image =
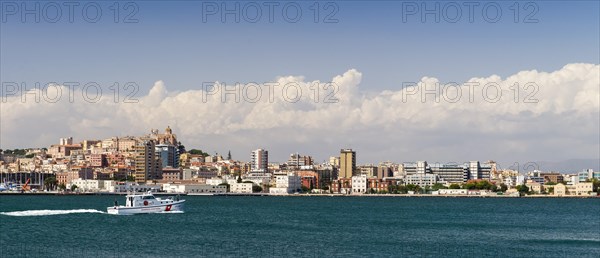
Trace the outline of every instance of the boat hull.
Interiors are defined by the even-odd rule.
[[[107,207],[107,213],[115,215],[128,215],[141,214],[156,213],[183,212],[184,205],[185,199],[180,201],[176,201],[172,203],[168,203],[162,204],[152,205],[136,207],[131,207],[119,206]]]

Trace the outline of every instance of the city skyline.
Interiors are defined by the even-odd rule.
[[[503,164],[544,161],[555,162],[574,159],[597,160],[600,155],[600,80],[598,2],[576,2],[567,6],[554,2],[513,3],[505,2],[479,3],[472,21],[464,4],[425,2],[421,5],[410,2],[384,2],[364,7],[360,1],[320,3],[318,16],[310,2],[298,2],[303,15],[297,23],[279,15],[284,3],[279,3],[277,15],[271,23],[264,12],[257,23],[244,14],[220,16],[223,7],[210,2],[188,2],[176,7],[157,1],[134,3],[138,13],[129,17],[130,6],[121,5],[122,12],[117,16],[111,3],[98,3],[103,12],[98,21],[77,15],[71,23],[66,15],[54,24],[49,14],[19,16],[20,7],[4,15],[0,35],[0,76],[2,80],[0,108],[0,148],[6,149],[47,146],[60,137],[71,136],[80,139],[92,134],[104,139],[116,135],[138,135],[167,124],[173,127],[188,146],[223,153],[230,150],[236,155],[260,147],[272,151],[271,160],[285,160],[288,153],[299,151],[326,158],[341,148],[361,150],[357,163],[375,163],[382,160],[436,160],[440,162],[494,159]],[[300,85],[302,96],[296,101],[293,88],[287,94],[277,91],[273,98],[264,90],[259,102],[254,102],[256,84],[262,87],[272,82],[279,83],[278,91],[288,83]],[[225,88],[215,94],[206,85],[224,82],[231,90],[237,82],[242,84],[244,95],[222,99]],[[63,86],[59,95],[53,86],[46,95],[24,91],[51,83]],[[494,18],[481,12],[484,6],[501,9],[502,15]],[[446,12],[448,8],[463,11],[457,22]],[[423,9],[441,11],[436,14],[423,14]],[[431,94],[430,90],[436,87],[445,93]],[[227,9],[235,8],[235,2],[225,2]],[[317,94],[313,86],[316,81],[321,83]],[[410,85],[425,85],[415,92]],[[85,30],[87,37],[74,37]],[[337,8],[335,15],[328,17],[332,8]],[[467,86],[478,81],[478,87]]]
[[[58,143],[43,147],[35,148],[16,148],[11,151],[20,150],[36,153],[43,149],[50,153],[56,152],[61,153],[66,149],[79,150],[96,153],[131,152],[136,156],[140,149],[142,154],[149,143],[149,148],[155,150],[157,159],[163,162],[152,165],[162,167],[179,168],[179,162],[180,150],[186,148],[184,142],[178,141],[177,137],[168,125],[163,134],[157,129],[151,129],[149,134],[134,136],[130,135],[122,136],[113,136],[108,138],[100,139],[89,137],[80,141],[74,141],[73,137],[59,138]],[[266,169],[274,164],[296,164],[298,169],[307,162],[316,165],[325,165],[340,166],[340,178],[348,178],[353,175],[358,167],[380,166],[384,164],[407,165],[411,166],[424,162],[433,166],[468,166],[473,160],[438,161],[434,159],[408,160],[381,160],[374,162],[356,163],[357,151],[352,149],[342,148],[338,154],[332,154],[326,157],[314,157],[311,152],[301,156],[298,152],[291,153],[288,160],[269,161],[267,149],[259,148],[251,151],[249,156],[240,158],[231,158],[231,151],[227,151],[227,159],[223,158],[223,153],[211,152],[200,148],[192,147],[186,149],[186,152],[200,151],[206,154],[206,159],[238,161],[248,164],[253,172],[271,172]],[[571,160],[555,162],[529,162],[506,164],[498,163],[492,158],[478,160],[487,164],[491,162],[500,170],[514,170],[523,174],[533,171],[559,172],[563,173],[578,172],[584,168],[598,170],[596,166],[596,160]],[[140,168],[139,171],[152,170],[155,168]],[[54,158],[67,158],[66,156],[60,155]],[[147,160],[139,163],[146,164]]]

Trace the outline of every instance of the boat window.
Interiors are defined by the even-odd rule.
[[[152,196],[144,196],[143,199],[145,200],[150,199],[154,199],[154,197]]]

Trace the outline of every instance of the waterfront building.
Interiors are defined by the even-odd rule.
[[[90,192],[109,191],[114,184],[114,180],[102,180],[88,179],[84,179],[78,178],[80,179],[76,179],[72,180],[70,184],[66,185],[68,189],[69,188],[73,185],[77,186],[78,191],[83,192]]]
[[[367,189],[367,176],[365,175],[356,175],[358,176],[354,176],[350,179],[352,180],[351,187],[352,191],[350,192],[353,194],[357,194],[366,193]]]
[[[260,172],[267,173],[268,171],[268,151],[263,149],[257,149],[251,152],[251,171],[254,172]]]
[[[299,176],[294,173],[289,173],[285,175],[275,175],[275,187],[271,187],[268,191],[272,194],[290,194],[295,192],[299,192],[301,189],[301,180]]]
[[[301,185],[307,188],[312,189],[316,189],[321,188],[321,178],[319,173],[313,170],[306,170],[302,171],[298,171],[297,174],[301,179]]]
[[[340,167],[338,175],[338,178],[351,178],[354,174],[355,169],[356,171],[356,152],[351,149],[341,149],[340,154]]]
[[[468,193],[468,189],[440,189],[437,191],[433,191],[432,194],[435,195],[467,195]]]
[[[430,173],[415,173],[417,174],[407,175],[405,178],[405,184],[411,184],[421,186],[419,187],[431,186],[439,182],[440,180],[438,175]]]
[[[563,196],[567,195],[567,188],[564,184],[560,183],[554,186],[554,195],[557,196]]]
[[[159,192],[161,189],[161,185],[147,185],[143,184],[141,185],[136,183],[128,182],[116,182],[114,185],[110,186],[110,192],[114,192],[118,193],[123,192],[146,192],[150,191],[155,192]]]
[[[223,194],[227,192],[227,185],[219,185],[197,184],[175,184],[167,183],[162,185],[162,190],[168,193],[175,193],[198,194]]]
[[[378,178],[368,178],[367,181],[367,192],[372,192],[370,191],[378,192],[382,192],[390,190],[387,188],[391,185],[396,185],[397,181],[393,180],[389,180]]]
[[[430,186],[440,181],[439,175],[432,173],[431,168],[426,161],[418,161],[413,164],[404,164],[405,175],[404,180],[405,184],[412,184],[422,186],[420,187]]]
[[[272,178],[272,174],[270,173],[249,173],[242,177],[244,181],[250,181],[257,185],[266,185],[270,184],[271,178]]]
[[[226,182],[228,181],[222,178],[215,177],[207,179],[206,180],[206,184],[211,185],[219,185],[224,183],[228,183]]]
[[[544,189],[544,185],[541,183],[530,180],[529,179],[525,185],[531,190],[529,191],[531,191],[538,194],[542,192]],[[556,192],[556,187],[555,190]]]
[[[465,163],[461,165],[454,163],[441,164],[437,163],[431,165],[424,161],[419,161],[415,163],[406,163],[401,165],[400,168],[405,176],[406,177],[419,173],[428,174],[434,174],[438,176],[438,180],[447,184],[454,183],[463,183],[469,180],[477,180],[481,179],[486,180],[490,180],[492,168],[495,163],[481,165],[478,161],[473,161]],[[418,177],[411,177],[416,181]],[[428,180],[434,179],[429,176]]]
[[[236,183],[230,183],[230,192],[235,193],[250,193],[254,192],[252,190],[253,183],[240,183],[234,182]]]
[[[440,179],[448,183],[462,183],[468,181],[469,173],[468,166],[451,163],[447,164],[434,164],[430,166],[430,170],[432,174],[438,175]]]
[[[482,165],[477,161],[470,161],[469,164],[468,169],[469,179],[472,180],[479,180],[477,179],[489,180],[492,169],[492,166],[496,167],[494,162],[493,165],[488,164],[486,165]]]
[[[593,183],[591,182],[582,182],[577,184],[576,184],[573,186],[575,194],[578,195],[588,195],[593,192]]]

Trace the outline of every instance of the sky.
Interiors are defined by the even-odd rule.
[[[598,1],[503,1],[470,3],[437,1],[318,1],[255,2],[251,1],[164,1],[120,2],[116,7],[113,1],[82,2],[71,11],[65,3],[37,1],[18,2],[0,1],[0,78],[2,85],[0,148],[42,147],[57,143],[60,137],[72,136],[78,140],[147,133],[154,128],[162,130],[169,124],[186,147],[225,154],[230,150],[235,159],[250,160],[250,150],[261,147],[269,150],[273,161],[284,161],[290,153],[312,154],[318,162],[339,154],[339,148],[354,148],[359,163],[424,160],[444,162],[494,159],[505,164],[536,160],[590,159],[600,157],[599,113],[600,57],[600,7]],[[233,90],[236,83],[258,85],[264,90],[269,83],[291,84],[304,90],[299,101],[276,90],[272,102],[264,93],[256,104],[247,96],[236,103],[234,97],[222,101],[221,91],[207,93],[207,85],[216,82],[223,83]],[[14,91],[12,87],[18,84],[32,91],[37,83],[63,85],[59,101]],[[95,103],[81,96],[81,87],[91,84],[102,90],[102,97]],[[471,102],[467,93],[469,82],[480,83]],[[423,87],[446,89],[422,99]],[[64,84],[79,84],[70,100]],[[492,94],[495,88],[503,92],[499,100],[482,94]],[[461,88],[462,96],[456,100],[446,95]],[[316,82],[321,90],[317,99],[310,85]],[[117,104],[114,97],[115,82],[120,89]],[[246,93],[256,88],[239,86],[240,91]],[[420,82],[422,87],[407,87]]]

